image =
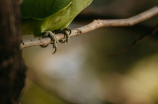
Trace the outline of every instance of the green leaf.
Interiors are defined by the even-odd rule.
[[[21,6],[22,17],[24,18],[28,18],[41,19],[45,18],[61,10],[65,7],[71,3],[72,3],[73,0],[24,0]]]

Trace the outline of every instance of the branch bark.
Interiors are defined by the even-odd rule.
[[[158,5],[156,5],[156,6],[144,12],[130,18],[124,19],[120,19],[104,20],[95,20],[91,23],[82,27],[74,29],[73,28],[71,35],[70,33],[70,37],[78,36],[79,35],[89,32],[98,28],[105,27],[122,26],[132,26],[136,24],[146,20],[158,14]],[[40,39],[28,40],[24,41],[24,44],[20,44],[21,49],[28,47],[42,45],[46,45],[50,43],[51,41],[51,39],[49,38],[44,38],[42,39],[38,38]],[[57,39],[59,40],[64,39],[64,34],[60,33],[58,34],[56,34]]]
[[[20,19],[21,21],[20,14],[20,7],[18,1],[19,0],[0,0],[0,29],[1,33],[0,38],[0,103],[3,104],[19,104],[19,98],[21,91],[24,86],[25,76],[26,67],[24,64],[21,53],[19,43],[20,45],[21,35],[21,31],[19,30],[21,26],[20,25]]]

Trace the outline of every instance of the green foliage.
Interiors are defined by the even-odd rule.
[[[50,92],[45,89],[37,84],[33,83],[32,83],[27,90],[26,89],[21,99],[21,102],[24,104],[65,104],[61,99],[55,96]]]
[[[21,6],[21,9],[23,18],[31,18],[38,19],[42,19],[51,15],[59,11],[65,7],[74,0],[38,0],[38,2],[35,0],[24,0]]]
[[[91,0],[38,0],[38,2],[35,1],[37,0],[24,0],[24,1],[21,6],[21,8],[23,20],[22,24],[23,28],[23,34],[32,34],[36,37],[37,37],[41,36],[43,32],[47,31],[51,31],[58,30],[68,27],[68,26],[77,15],[86,7],[93,1]]]

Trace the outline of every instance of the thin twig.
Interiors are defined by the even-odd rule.
[[[107,56],[116,56],[120,54],[124,53],[128,51],[136,45],[141,42],[145,39],[152,35],[156,35],[155,34],[158,30],[158,23],[152,30],[151,32],[150,30],[150,33],[142,36],[138,39],[136,40],[129,46],[125,49],[113,54]]]
[[[120,19],[104,20],[95,20],[91,23],[82,27],[74,29],[73,28],[71,35],[70,33],[70,37],[72,37],[80,35],[96,29],[101,27],[105,27],[122,26],[132,26],[136,24],[146,20],[158,14],[158,5],[144,12],[130,18],[126,19]],[[42,39],[37,39],[24,41],[24,44],[20,44],[21,49],[28,47],[40,45],[45,45],[50,43],[51,41],[51,39],[49,38],[44,38]],[[59,40],[64,39],[64,34],[60,33],[58,34],[56,34],[57,39]]]

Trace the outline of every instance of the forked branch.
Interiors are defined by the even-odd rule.
[[[70,37],[72,37],[80,35],[96,29],[101,27],[105,27],[122,26],[132,26],[136,24],[146,20],[158,14],[158,5],[144,12],[130,18],[124,19],[120,19],[104,20],[95,20],[91,23],[87,25],[74,29],[72,31],[70,35]],[[51,41],[51,39],[49,38],[42,38],[44,39],[40,39],[28,40],[24,41],[24,42],[25,43],[20,45],[21,49],[28,47],[40,45],[45,45],[50,43]],[[60,33],[58,34],[56,34],[57,39],[60,40],[64,38],[64,34]]]

